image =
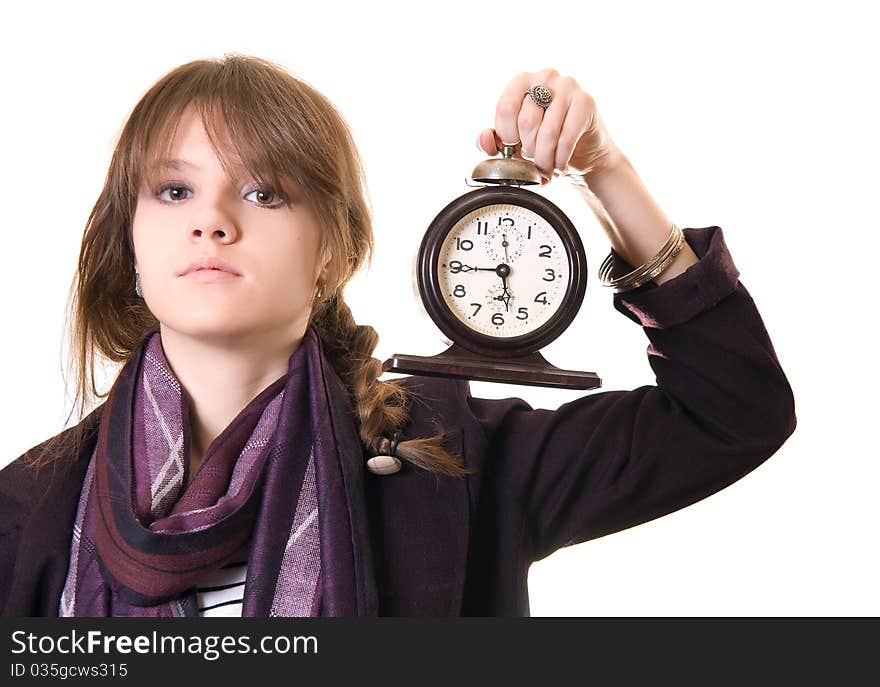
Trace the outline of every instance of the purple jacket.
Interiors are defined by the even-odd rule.
[[[534,409],[521,398],[485,399],[471,397],[468,381],[420,376],[401,377],[403,383],[423,397],[414,404],[402,438],[434,435],[436,419],[449,431],[449,443],[478,473],[463,479],[444,478],[408,465],[394,476],[377,476],[366,471],[360,445],[341,446],[356,540],[356,569],[360,595],[377,598],[380,616],[529,616],[527,577],[530,564],[560,549],[637,525],[690,505],[735,482],[775,453],[796,428],[794,396],[753,300],[741,282],[718,226],[684,229],[686,239],[700,260],[683,274],[659,286],[651,282],[634,291],[614,295],[614,308],[643,327],[649,340],[648,357],[658,383],[631,390],[592,392],[552,410]],[[93,442],[89,441],[65,467],[43,469],[36,475],[23,467],[23,456],[0,471],[0,607],[6,616],[55,616],[67,572],[74,517]],[[353,416],[341,382],[331,374],[331,398],[334,420]],[[96,429],[103,405],[82,421]],[[621,262],[615,276],[633,268]],[[352,437],[353,433],[336,430],[336,436]]]

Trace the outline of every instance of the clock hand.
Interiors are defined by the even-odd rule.
[[[498,300],[504,302],[506,311],[509,311],[509,302],[512,295],[507,291],[505,285],[505,291],[500,295],[494,297],[493,300]]]
[[[479,267],[474,267],[464,264],[462,264],[459,270],[460,272],[475,271],[496,271],[497,268]]]
[[[506,311],[509,311],[509,303],[511,296],[507,284],[507,278],[512,270],[509,265],[505,263],[501,263],[496,267],[496,272],[502,280],[503,286],[503,293],[499,300],[504,300]]]
[[[505,310],[509,312],[509,303],[511,296],[507,286],[507,280],[506,276],[502,275],[503,289],[503,294],[499,299],[505,303]]]

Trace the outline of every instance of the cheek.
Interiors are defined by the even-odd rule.
[[[293,289],[297,291],[310,288],[314,281],[314,275],[317,268],[316,248],[308,240],[293,240],[288,242],[277,242],[270,251],[264,252],[262,261],[265,267],[266,273],[271,274],[273,283],[286,285],[286,289]]]
[[[185,304],[191,307],[198,301],[200,309],[212,311],[211,317],[221,320],[227,317],[236,319],[240,324],[277,323],[300,317],[313,301],[313,289],[308,274],[309,261],[297,250],[283,241],[276,241],[271,244],[271,250],[243,250],[238,257],[245,273],[241,283],[224,288],[172,288],[168,293],[158,297],[165,299],[169,308],[179,308]]]
[[[270,289],[272,293],[277,295],[280,307],[282,301],[288,306],[301,303],[311,299],[313,284],[312,274],[314,270],[314,263],[299,253],[279,253],[271,257],[271,261],[264,264],[264,278],[260,280],[264,286]]]
[[[135,214],[132,224],[131,234],[135,255],[139,266],[144,273],[150,268],[160,267],[159,263],[167,251],[163,246],[161,241],[150,239],[156,237],[157,233],[156,223],[149,218],[149,212],[140,211]]]

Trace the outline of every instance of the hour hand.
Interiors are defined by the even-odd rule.
[[[496,267],[478,267],[472,266],[456,261],[451,261],[449,264],[450,269],[454,272],[484,271],[496,271]]]

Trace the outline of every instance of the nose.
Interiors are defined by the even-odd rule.
[[[224,186],[212,193],[204,193],[200,203],[191,206],[193,211],[189,216],[190,228],[190,241],[201,243],[206,241],[226,244],[235,242],[239,235],[238,222],[240,218],[235,205],[236,201],[232,194],[227,192]]]
[[[229,223],[222,226],[210,229],[193,228],[191,231],[191,238],[198,240],[206,240],[202,237],[207,237],[207,239],[226,244],[234,242],[237,238],[238,233],[233,224]]]

